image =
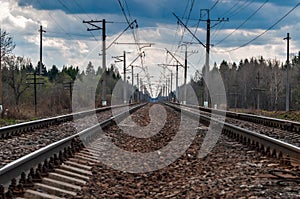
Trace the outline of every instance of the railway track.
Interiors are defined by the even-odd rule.
[[[232,118],[244,121],[251,122],[264,125],[265,126],[273,127],[275,128],[279,128],[283,130],[287,130],[292,132],[296,132],[300,133],[300,122],[286,120],[274,118],[263,116],[250,114],[233,112],[231,111],[226,111],[218,109],[206,108],[201,106],[193,105],[182,105],[182,104],[179,106],[186,107],[196,109],[197,109],[203,112],[216,114],[217,115],[225,115],[229,118]],[[180,104],[174,103],[175,104],[179,105]]]
[[[20,135],[22,133],[27,133],[35,129],[38,129],[56,124],[59,124],[68,121],[72,121],[74,117],[81,118],[83,118],[92,114],[97,113],[101,113],[105,111],[109,111],[113,108],[121,108],[125,106],[123,105],[115,105],[117,106],[98,108],[98,109],[83,111],[75,113],[68,114],[55,117],[46,118],[27,122],[20,123],[13,125],[6,126],[0,127],[0,139],[4,139],[9,138],[16,135]]]
[[[11,126],[7,126],[0,128],[0,135],[2,135],[0,141],[0,168],[4,166],[12,161],[17,159],[47,145],[64,138],[72,135],[86,128],[92,123],[96,124],[98,122],[104,121],[112,116],[112,109],[118,111],[124,108],[126,106],[115,106],[113,107],[107,107],[101,108],[91,111],[87,111],[71,114],[29,122],[17,124]],[[90,116],[96,114],[97,118]],[[76,125],[78,124],[83,124],[80,126]]]
[[[85,153],[83,143],[84,141],[88,142],[95,137],[95,132],[99,131],[100,128],[104,128],[115,120],[120,120],[128,115],[129,111],[124,111],[103,121],[98,124],[85,129],[79,133],[72,135],[50,144],[33,152],[6,165],[0,169],[0,184],[2,184],[0,188],[0,198],[12,198],[18,196],[23,196],[27,198],[49,198],[72,197],[76,196],[76,191],[80,190],[80,185],[86,184],[84,180],[88,180],[91,173],[91,167],[86,165],[91,165],[96,162],[97,162],[90,151]],[[145,104],[140,105],[137,105],[130,109],[129,112],[133,112]],[[61,197],[56,197],[57,194]]]
[[[193,105],[179,105],[186,108],[193,110],[197,110],[200,114],[205,115],[210,117],[212,113],[217,120],[219,114],[222,117],[226,116],[226,122],[234,125],[243,128],[277,139],[295,146],[300,147],[300,134],[299,129],[300,123],[298,122],[290,121],[267,117],[248,114],[219,110],[201,107]]]
[[[289,161],[294,161],[299,163],[300,159],[300,148],[293,144],[287,143],[278,139],[261,134],[261,131],[258,133],[254,131],[232,124],[224,122],[224,120],[220,122],[217,117],[212,119],[211,115],[209,116],[205,116],[198,112],[188,110],[181,108],[177,105],[167,104],[181,111],[187,111],[188,114],[195,115],[200,115],[200,120],[207,125],[211,122],[218,124],[224,125],[222,129],[223,133],[227,135],[232,138],[233,138],[258,150],[275,157],[279,157],[285,159]],[[295,133],[297,137],[298,133]],[[224,115],[224,112],[221,113]]]
[[[180,113],[199,120],[199,113],[182,109],[177,106],[168,104],[165,124],[159,116],[160,112],[154,113],[159,119],[151,126],[148,112],[151,106],[142,107],[142,105],[131,108],[130,113],[135,112],[132,116],[133,120],[143,126],[150,126],[148,134],[142,131],[138,131],[130,122],[126,123],[127,113],[121,113],[81,132],[61,140],[13,162],[0,169],[0,184],[6,185],[0,191],[0,198],[6,196],[16,196],[28,198],[110,198],[123,197],[132,198],[136,197],[151,198],[177,198],[254,196],[269,197],[278,196],[293,198],[300,196],[299,178],[300,174],[299,167],[281,163],[299,157],[300,152],[299,148],[265,136],[259,136],[248,130],[232,125],[225,124],[224,131],[214,149],[203,158],[199,158],[199,147],[205,141],[206,133],[202,124],[195,134],[190,134],[196,137],[186,151],[176,160],[157,170],[144,172],[125,172],[119,169],[113,169],[99,161],[99,152],[108,149],[97,135],[100,127],[114,145],[127,151],[145,154],[155,151],[158,155],[158,159],[169,159],[161,156],[162,148],[175,138],[180,125]],[[115,158],[118,164],[125,168],[136,167],[139,163],[134,159],[124,165],[124,159],[119,156],[112,154],[108,157],[109,161]],[[126,126],[145,136],[134,138],[122,132],[120,125]],[[212,122],[210,118],[201,116],[200,121],[207,125]],[[157,133],[153,133],[157,125],[161,125],[162,129]],[[152,163],[145,162],[140,166],[151,167]],[[191,127],[185,126],[186,133],[193,131]],[[121,121],[126,121],[117,125],[114,121]],[[236,141],[242,141],[250,146],[241,144]],[[225,134],[237,140],[232,139],[224,136]],[[255,152],[255,147],[260,153]]]

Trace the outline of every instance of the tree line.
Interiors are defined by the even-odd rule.
[[[216,62],[210,71],[209,77],[219,73],[223,80],[226,93],[227,103],[227,108],[257,109],[257,108],[272,111],[285,110],[286,100],[286,85],[287,63],[281,63],[277,60],[267,60],[263,57],[253,58],[241,60],[238,64],[234,63],[229,63],[224,60],[218,67]],[[293,57],[289,66],[289,76],[290,110],[300,110],[300,51],[298,55]],[[205,84],[201,75],[202,74],[196,73],[191,80],[191,84],[198,96],[200,103],[203,104],[203,92]]]
[[[102,74],[102,68],[95,69],[93,63],[89,62],[85,70],[80,70],[78,66],[63,66],[61,70],[56,66],[54,65],[48,70],[42,63],[42,74],[40,75],[40,66],[39,62],[35,68],[30,60],[26,58],[13,55],[9,56],[6,56],[2,65],[3,100],[3,104],[6,110],[7,108],[9,114],[14,114],[15,117],[24,118],[34,115],[34,73],[36,77],[38,116],[47,116],[57,114],[67,113],[71,110],[72,102],[72,92],[74,88],[74,83],[76,79],[82,80],[88,78],[92,78]],[[113,65],[105,72],[107,83],[107,93],[110,93],[116,83],[121,77],[116,69]],[[87,91],[85,95],[90,95],[90,89],[88,84],[83,89]],[[101,93],[101,87],[97,87],[97,94]],[[96,106],[100,105],[100,99],[96,99]]]
[[[87,92],[83,95],[90,96],[91,90],[90,91],[91,82],[86,81],[87,79],[94,80],[105,75],[106,81],[107,102],[110,102],[111,92],[117,82],[121,77],[117,69],[113,65],[104,71],[101,67],[95,68],[91,61],[86,67],[81,66],[85,70],[80,70],[78,66],[62,66],[61,70],[55,65],[54,65],[48,69],[45,65],[38,62],[36,66],[34,66],[29,58],[18,56],[13,54],[13,49],[15,48],[15,44],[11,35],[7,32],[0,29],[0,101],[3,109],[2,113],[6,114],[7,117],[20,118],[31,118],[35,114],[35,110],[34,106],[37,101],[38,112],[37,116],[48,116],[70,112],[72,104],[72,92],[77,88],[74,88],[75,79],[83,82],[80,89],[81,89]],[[102,80],[100,79],[96,88],[95,102],[95,106],[100,106],[100,97]],[[85,104],[84,100],[81,104]]]
[[[12,52],[15,47],[12,37],[5,31],[0,31],[0,68],[2,76],[2,90],[2,96],[0,98],[4,108],[8,110],[7,113],[11,114],[18,118],[32,117],[34,114],[34,74],[36,74],[37,92],[37,105],[39,108],[39,116],[46,116],[65,113],[71,109],[72,103],[72,92],[74,89],[74,82],[77,78],[81,81],[89,79],[80,89],[87,92],[82,95],[89,96],[93,96],[90,89],[96,89],[95,99],[96,106],[101,105],[101,87],[102,79],[100,79],[97,88],[92,88],[91,85],[103,72],[101,67],[95,68],[91,61],[84,70],[80,70],[78,66],[64,66],[60,69],[54,65],[48,69],[44,64],[37,63],[34,67],[30,59],[14,55]],[[262,57],[253,58],[241,60],[238,64],[234,63],[229,63],[224,60],[219,66],[215,63],[209,72],[210,77],[217,75],[221,76],[225,87],[227,102],[224,106],[232,108],[276,110],[285,110],[286,84],[286,75],[287,65],[277,60],[268,60]],[[300,109],[300,51],[298,55],[293,57],[289,65],[290,101],[290,108],[296,110]],[[106,83],[107,102],[110,102],[112,92],[117,82],[121,77],[117,69],[112,65],[105,71]],[[196,93],[199,103],[203,105],[204,99],[204,89],[205,83],[201,73],[198,72],[191,78],[190,83]],[[218,95],[218,93],[209,93],[212,95]],[[137,93],[134,93],[134,98],[136,98]],[[84,104],[84,97],[81,102]]]

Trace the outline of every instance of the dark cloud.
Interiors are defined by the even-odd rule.
[[[265,2],[265,0],[221,0],[216,4],[217,0],[210,0],[204,1],[196,0],[192,10],[190,10],[192,0],[130,0],[126,0],[127,4],[124,4],[127,15],[129,15],[127,8],[128,6],[131,17],[137,19],[140,29],[153,30],[155,32],[145,31],[141,38],[147,40],[158,42],[172,44],[179,42],[180,35],[174,41],[176,28],[177,20],[172,14],[172,11],[181,18],[183,22],[187,22],[187,17],[189,16],[188,26],[194,31],[200,17],[200,10],[210,8],[214,5],[216,6],[210,11],[210,19],[216,19],[224,17],[229,18],[229,22],[219,24],[214,26],[215,22],[212,22],[212,43],[216,43],[225,37],[229,33],[228,29],[234,30],[241,24]],[[23,12],[27,17],[32,19],[36,22],[31,25],[32,29],[28,30],[29,25],[26,25],[26,31],[37,32],[40,21],[47,21],[47,32],[44,37],[46,41],[59,38],[66,42],[66,46],[69,47],[77,40],[83,41],[89,43],[89,48],[95,43],[94,39],[86,29],[87,28],[82,22],[82,20],[97,19],[105,19],[117,22],[126,22],[119,4],[117,0],[51,0],[47,1],[43,0],[18,0],[18,5],[25,11],[29,5],[33,7],[33,13]],[[241,45],[256,37],[262,31],[268,28],[298,3],[296,0],[282,1],[284,0],[271,0],[235,33],[223,42],[217,47],[229,48],[233,48]],[[295,46],[298,39],[299,25],[297,25],[299,17],[299,7],[284,20],[274,27],[266,34],[252,43],[254,45],[267,45],[274,44],[274,38],[283,38],[288,30],[291,32],[294,44]],[[107,24],[107,35],[109,40],[115,37],[127,27],[126,23]],[[197,34],[201,41],[205,41],[206,22],[204,21],[199,23]],[[93,33],[98,40],[101,40],[101,32],[94,31]],[[53,47],[52,50],[46,47],[45,54],[48,50],[50,56],[57,48]],[[18,45],[27,45],[21,39],[16,39]],[[191,35],[185,31],[184,39],[188,38],[191,39]],[[156,34],[155,30],[163,28],[160,26],[165,26],[167,27]],[[60,62],[70,62],[71,58],[69,57]],[[59,51],[51,57],[54,57],[64,53]],[[74,54],[76,49],[70,49],[68,50]],[[50,63],[57,60],[47,60]],[[15,16],[20,15],[17,13],[13,13]],[[35,49],[38,46],[30,46]],[[125,0],[120,0],[123,4]],[[50,11],[48,12],[38,12],[40,11]],[[170,31],[167,29],[170,25]],[[98,58],[98,52],[95,59]],[[42,14],[37,17],[38,13]],[[31,41],[33,45],[37,45]]]
[[[124,7],[125,11],[128,16],[131,15],[133,19],[138,19],[139,23],[144,25],[153,26],[157,23],[171,23],[176,24],[177,21],[172,14],[172,12],[176,13],[185,22],[187,21],[187,17],[190,16],[188,26],[195,26],[200,16],[200,10],[210,8],[216,3],[216,0],[206,1],[195,1],[192,11],[191,8],[191,1],[173,0],[153,0],[149,1],[133,0],[120,0]],[[35,8],[41,10],[61,10],[69,14],[86,14],[87,16],[90,14],[110,14],[123,16],[120,6],[117,0],[74,0],[70,1],[58,0],[45,1],[37,0],[19,0],[19,6],[28,6],[28,1]],[[223,18],[221,17],[229,18],[230,22],[225,24],[223,28],[236,28],[242,23],[266,1],[262,0],[244,0],[240,1],[234,0],[229,0],[225,1],[219,1],[213,8],[210,13],[212,19]],[[260,27],[265,28],[273,22],[278,16],[282,16],[289,9],[299,3],[295,0],[284,1],[280,0],[267,1],[269,2],[248,21],[243,26],[243,28],[255,29]],[[199,25],[205,27],[205,23],[204,22]],[[124,16],[122,21],[125,21]]]

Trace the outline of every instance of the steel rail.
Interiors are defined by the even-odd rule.
[[[167,105],[193,118],[200,118],[200,122],[205,124],[207,126],[211,122],[218,124],[223,124],[222,132],[226,135],[239,141],[243,143],[254,147],[260,151],[267,153],[271,156],[286,158],[287,160],[298,161],[300,160],[300,148],[285,142],[281,141],[253,131],[236,126],[219,120],[214,118],[209,117],[199,113],[188,110],[183,109],[175,105],[168,103],[164,103]]]
[[[105,111],[114,108],[118,108],[126,106],[127,105],[115,105],[117,106],[104,107],[96,109],[83,111],[64,115],[36,120],[16,124],[7,126],[0,127],[0,139],[3,138],[9,137],[15,135],[35,129],[51,125],[68,121],[71,121],[75,116],[78,117],[84,117],[94,113],[97,113]]]
[[[14,161],[6,165],[0,169],[0,186],[1,184],[5,187],[8,187],[10,182],[14,179],[19,178],[22,172],[27,173],[32,169],[37,167],[38,164],[42,164],[45,160],[46,161],[55,156],[56,157],[72,146],[73,139],[80,138],[81,143],[89,142],[97,138],[97,134],[101,128],[102,129],[108,126],[115,121],[120,121],[129,116],[129,114],[135,111],[145,105],[147,103],[143,103],[135,106],[129,109],[107,119],[101,122],[78,133],[73,135],[51,144],[36,151]]]
[[[218,109],[206,108],[201,106],[193,105],[185,105],[179,104],[182,106],[198,109],[198,110],[210,113],[218,114],[222,115],[226,114],[229,118],[239,119],[240,120],[252,122],[260,124],[271,127],[279,128],[281,129],[290,131],[300,133],[300,122],[293,121],[275,118],[265,116],[249,114],[244,113],[240,113],[229,111],[222,110]],[[178,105],[180,105],[177,103],[173,103]]]

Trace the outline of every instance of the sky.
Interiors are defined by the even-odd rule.
[[[145,69],[151,80],[152,86],[161,85],[165,76],[170,76],[170,69],[175,74],[175,67],[161,68],[158,64],[175,64],[174,60],[166,52],[166,48],[175,55],[184,64],[184,52],[186,46],[188,53],[188,77],[193,76],[197,70],[201,71],[205,61],[205,49],[199,42],[206,43],[206,21],[208,17],[208,9],[211,22],[211,45],[209,61],[211,66],[215,63],[219,64],[224,60],[230,63],[238,63],[242,59],[262,56],[268,60],[278,60],[282,62],[286,61],[286,41],[282,39],[289,33],[291,37],[290,46],[291,57],[298,54],[300,50],[300,6],[297,0],[284,1],[280,0],[155,0],[148,1],[144,0],[49,0],[0,0],[0,28],[5,30],[13,36],[16,46],[14,54],[31,59],[35,66],[39,59],[39,44],[40,36],[38,30],[42,24],[45,31],[43,35],[43,62],[48,69],[55,65],[60,69],[64,66],[78,66],[84,70],[90,60],[95,67],[102,66],[102,30],[88,31],[86,30],[93,27],[83,21],[106,19],[106,46],[110,46],[107,50],[107,67],[114,63],[121,73],[123,65],[122,61],[115,63],[114,56],[121,56],[126,50],[126,63],[130,64],[141,52],[145,51],[145,57],[134,62],[134,73],[140,73],[141,77],[146,76],[140,67]],[[137,21],[138,27],[130,28],[121,34],[133,20]],[[195,37],[179,23],[174,14],[182,21]],[[183,82],[183,69],[180,67],[179,83]],[[217,19],[224,19],[221,23]],[[101,23],[96,24],[102,28]],[[112,42],[117,38],[116,43]],[[139,47],[135,43],[140,43]]]

